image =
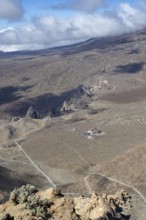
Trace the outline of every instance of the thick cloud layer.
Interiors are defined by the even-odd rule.
[[[71,2],[67,1],[61,4],[54,5],[53,8],[56,9],[63,9],[63,10],[67,9],[76,10],[83,11],[89,13],[93,12],[97,10],[97,8],[104,6],[106,4],[106,0],[88,0],[90,1],[84,0],[72,0]]]
[[[116,35],[141,29],[146,26],[146,13],[142,10],[131,7],[128,3],[124,3],[119,5],[117,11],[114,11],[103,14],[95,13],[81,13],[75,15],[69,19],[61,19],[51,16],[37,17],[33,19],[31,23],[15,28],[10,27],[4,30],[0,30],[0,50],[9,51],[14,50],[33,49],[37,49],[51,47],[61,45],[68,44],[94,37],[98,37]]]
[[[17,20],[21,18],[23,14],[23,8],[21,4],[21,1],[19,0],[0,0],[0,18],[5,19],[9,21],[12,21]]]

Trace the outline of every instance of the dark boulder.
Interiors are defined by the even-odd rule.
[[[14,220],[14,217],[10,216],[10,214],[6,214],[2,219],[3,220]]]

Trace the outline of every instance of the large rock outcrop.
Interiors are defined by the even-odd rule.
[[[60,191],[50,188],[46,191],[40,192],[34,187],[30,185],[26,185],[18,189],[16,189],[11,193],[9,201],[4,204],[0,205],[0,219],[14,219],[37,220],[43,220],[47,219],[58,220],[124,220],[129,219],[129,212],[131,205],[132,207],[131,201],[131,197],[124,191],[118,192],[114,195],[110,195],[104,194],[99,197],[96,193],[92,193],[91,197],[82,197],[84,196],[76,197],[71,197],[62,195]]]
[[[26,116],[28,118],[40,119],[40,115],[38,111],[31,106],[30,106],[27,111]]]

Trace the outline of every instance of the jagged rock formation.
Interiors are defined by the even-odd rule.
[[[94,96],[94,91],[92,86],[90,86],[80,85],[77,90],[77,95],[80,96],[85,96],[90,97]]]
[[[61,113],[70,113],[77,110],[78,109],[82,109],[87,108],[90,103],[90,101],[91,101],[89,97],[85,96],[76,96],[72,98],[68,101],[64,101],[62,106],[60,110]]]
[[[68,101],[70,102],[64,101],[62,106],[60,110],[62,112],[69,112],[74,110],[74,106],[72,102],[72,100]]]
[[[40,115],[38,111],[31,106],[30,106],[27,111],[26,116],[28,118],[40,119]]]
[[[99,83],[99,88],[102,89],[108,89],[108,90],[112,89],[112,87],[108,81],[109,80],[104,79],[104,80],[101,79]]]
[[[99,196],[93,192],[90,198],[86,198],[82,196],[78,197],[69,197],[62,195],[60,191],[50,188],[47,190],[42,192],[38,192],[35,187],[30,185],[26,185],[18,189],[16,189],[11,193],[9,201],[4,204],[0,205],[0,219],[6,220],[13,219],[40,220],[39,219],[46,220],[44,219],[65,220],[124,220],[129,219],[129,212],[131,205],[132,207],[131,201],[131,197],[124,191],[118,192],[114,195],[110,195],[104,194]]]
[[[63,103],[60,109],[60,112],[63,113],[69,113],[76,110],[76,109],[85,108],[86,108],[91,101],[92,96],[94,96],[94,91],[92,87],[90,86],[80,85],[77,89],[73,95],[68,101],[66,99]]]

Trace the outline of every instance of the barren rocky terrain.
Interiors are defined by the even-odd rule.
[[[134,199],[134,206],[131,210],[131,215],[130,219],[137,220],[145,220],[146,190],[146,139],[145,135],[146,125],[146,51],[145,47],[146,31],[143,31],[132,34],[102,39],[93,39],[76,45],[48,50],[36,51],[26,51],[14,53],[2,53],[0,57],[0,137],[0,190],[5,196],[1,199],[2,203],[8,196],[8,193],[16,186],[28,183],[35,185],[40,189],[45,189],[52,187],[61,189],[63,194],[72,195],[81,195],[90,196],[93,191],[101,194],[106,192],[110,194],[123,189],[129,192]],[[36,119],[29,117],[25,117],[27,110],[31,105],[40,113],[40,118]]]

